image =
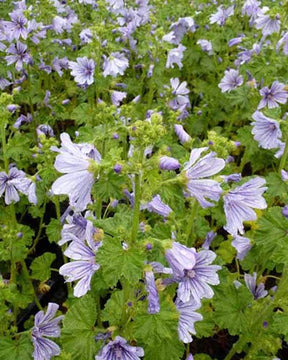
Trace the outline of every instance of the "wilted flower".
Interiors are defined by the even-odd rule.
[[[74,289],[74,297],[80,297],[86,294],[90,289],[90,285],[91,279],[95,272],[99,269],[100,265],[96,263],[95,259],[95,255],[98,249],[102,244],[101,242],[95,242],[92,236],[87,236],[86,239],[87,246],[85,242],[70,234],[72,241],[68,247],[64,252],[64,255],[74,260],[61,266],[59,270],[59,274],[65,277],[67,282],[73,282],[79,280],[77,284]]]
[[[182,144],[191,140],[191,138],[189,134],[184,130],[183,126],[179,124],[175,124],[174,127],[175,132],[178,138]]]
[[[234,69],[230,69],[225,71],[225,74],[218,86],[221,90],[222,93],[227,92],[231,92],[229,91],[233,90],[242,85],[243,81],[243,79],[242,75],[239,75],[239,71]]]
[[[254,135],[254,139],[259,142],[259,146],[265,149],[269,149],[278,148],[280,145],[280,138],[282,137],[282,133],[280,129],[279,123],[275,120],[269,118],[262,113],[257,111],[251,117],[256,121],[252,122],[253,126],[252,133]]]
[[[154,275],[152,271],[145,271],[146,288],[148,292],[148,312],[151,314],[155,314],[159,312],[160,310],[159,296],[155,281]]]
[[[243,5],[242,11],[242,15],[246,15],[251,18],[249,22],[250,26],[253,24],[258,14],[261,10],[260,6],[261,4],[262,3],[256,0],[246,0],[244,4]]]
[[[156,213],[164,217],[167,217],[172,211],[172,210],[169,206],[162,202],[160,195],[157,195],[153,197],[153,199],[149,202],[147,204],[147,209],[148,211]]]
[[[114,105],[118,107],[124,98],[126,98],[127,94],[126,92],[117,91],[113,91],[111,95],[111,100],[113,104]]]
[[[198,302],[193,299],[188,300],[190,301],[184,303],[180,300],[176,300],[176,307],[180,314],[178,329],[179,339],[186,344],[192,342],[192,338],[190,333],[196,334],[194,322],[203,320],[203,316],[195,311],[201,307],[201,303]]]
[[[186,189],[189,195],[197,200],[203,208],[214,206],[214,204],[205,199],[207,198],[211,200],[218,201],[222,192],[220,185],[217,181],[206,178],[216,174],[224,168],[225,164],[224,160],[216,157],[214,152],[211,152],[200,159],[201,153],[209,149],[206,147],[193,149],[191,152],[189,161],[186,164],[183,171],[184,171],[187,178],[187,187]]]
[[[240,235],[244,233],[243,221],[253,221],[257,219],[257,216],[253,208],[260,209],[265,209],[267,206],[266,202],[262,195],[267,188],[268,187],[262,187],[262,185],[266,184],[266,180],[259,177],[257,177],[250,180],[244,184],[235,188],[234,190],[231,190],[223,197],[224,201],[224,209],[226,217],[227,223],[224,227],[229,233],[235,236],[239,230]]]
[[[18,129],[22,124],[26,124],[31,123],[33,119],[32,118],[31,114],[29,113],[26,114],[28,115],[21,114],[17,119],[13,126],[14,128]]]
[[[49,303],[47,310],[45,315],[43,311],[40,311],[35,315],[34,326],[32,330],[32,341],[34,346],[34,350],[33,354],[34,360],[50,360],[51,356],[56,356],[60,354],[60,347],[54,342],[49,339],[45,338],[45,336],[50,337],[60,337],[60,328],[58,323],[65,317],[61,315],[53,319],[60,305],[53,303]]]
[[[179,169],[181,165],[180,164],[178,160],[172,157],[167,156],[163,156],[160,158],[159,165],[160,169],[163,170],[175,170]]]
[[[229,17],[234,14],[234,8],[235,7],[231,6],[225,9],[222,5],[217,8],[217,12],[216,13],[211,15],[210,18],[210,23],[212,24],[216,23],[219,25],[223,26],[225,23],[228,17]]]
[[[75,80],[78,84],[83,85],[91,85],[94,81],[94,75],[95,63],[93,59],[89,59],[86,57],[82,57],[84,58],[77,57],[76,62],[70,61],[69,62],[69,67],[72,71],[71,70],[71,75],[75,77]]]
[[[249,239],[248,238],[237,235],[235,235],[231,244],[237,250],[237,254],[236,258],[240,260],[243,260],[251,248],[252,246]]]
[[[194,20],[192,17],[185,17],[183,18],[179,18],[177,22],[171,24],[170,29],[173,29],[169,33],[163,36],[162,40],[165,41],[169,42],[169,43],[178,45],[181,41],[186,32],[190,31],[191,32],[195,32],[196,28]]]
[[[265,289],[265,285],[262,283],[260,283],[256,288],[256,284],[257,274],[258,273],[254,272],[253,275],[248,274],[244,274],[244,278],[246,285],[250,291],[253,295],[255,300],[265,297],[268,293],[267,289],[266,291]]]
[[[96,355],[95,360],[139,360],[141,359],[139,358],[144,356],[144,350],[140,347],[134,347],[129,345],[125,339],[119,336],[116,336],[115,340],[111,341],[101,350],[99,355]]]
[[[66,174],[59,178],[53,183],[52,188],[53,193],[58,195],[63,194],[67,194],[69,197],[70,203],[76,210],[81,211],[86,210],[87,204],[91,202],[91,189],[95,180],[95,173],[97,166],[101,161],[101,155],[91,144],[73,144],[68,133],[62,133],[60,137],[61,139],[61,149],[53,148],[53,150],[60,153],[56,158],[54,166],[58,172]]]
[[[108,75],[112,75],[110,76],[116,77],[118,74],[123,75],[125,70],[126,70],[129,65],[129,61],[128,60],[123,53],[118,52],[114,52],[108,57],[104,56],[103,54],[104,59],[103,66],[103,76],[105,77]]]
[[[278,52],[280,48],[283,47],[283,52],[287,57],[288,53],[288,32],[285,32],[278,42],[276,48],[276,49]]]
[[[210,55],[212,55],[213,54],[212,43],[209,41],[205,39],[199,39],[197,42],[197,44],[201,46],[201,49],[205,52],[206,52]]]
[[[202,248],[206,250],[209,250],[209,248],[212,242],[217,235],[214,231],[209,231],[206,235],[206,237],[204,243],[202,244]]]
[[[263,97],[258,106],[258,110],[263,108],[267,105],[269,109],[279,107],[278,103],[283,104],[287,102],[288,95],[286,90],[285,89],[285,84],[279,83],[278,81],[274,81],[270,89],[267,87],[262,88],[259,92],[262,97]]]
[[[168,55],[166,64],[166,68],[174,68],[174,64],[177,64],[180,69],[181,69],[183,65],[181,61],[182,61],[183,57],[183,53],[186,49],[186,47],[181,44],[180,43],[178,47],[173,49],[168,52]]]

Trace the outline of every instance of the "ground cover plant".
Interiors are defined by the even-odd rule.
[[[238,360],[287,360],[288,322],[288,127],[287,122],[288,6],[285,1],[229,0],[218,1],[158,0],[0,0],[0,7],[0,197],[0,360],[140,360]]]

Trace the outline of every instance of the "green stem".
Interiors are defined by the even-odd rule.
[[[193,245],[195,238],[195,233],[194,228],[195,218],[197,211],[198,207],[198,203],[196,199],[193,199],[192,204],[192,206],[190,218],[187,225],[186,234],[186,242],[188,247],[190,247]]]
[[[26,264],[24,260],[22,260],[21,263],[23,272],[27,280],[29,281],[31,289],[33,290],[34,297],[34,301],[37,306],[39,310],[43,310],[43,309],[39,301],[33,285],[32,280],[29,274],[29,272],[27,268]]]
[[[56,195],[54,198],[54,202],[56,213],[57,219],[60,220],[61,216],[60,206],[58,197]]]
[[[140,204],[141,200],[141,183],[140,176],[139,174],[135,174],[135,190],[134,209],[133,218],[131,236],[131,244],[133,244],[135,242],[137,235],[139,227]]]
[[[96,217],[97,219],[101,219],[102,213],[102,202],[100,198],[97,198],[96,201],[96,210],[95,208],[96,212],[95,210]]]
[[[288,280],[288,266],[283,269],[281,280],[278,286],[278,289],[274,297],[265,307],[260,313],[258,317],[254,320],[250,328],[247,336],[242,337],[235,343],[230,351],[224,360],[231,360],[236,353],[240,353],[243,349],[246,344],[253,336],[257,337],[261,336],[261,331],[258,329],[261,329],[261,324],[263,320],[268,318],[273,312],[274,307],[277,306],[277,302],[283,298],[287,292]]]
[[[286,142],[283,154],[281,158],[278,171],[281,176],[281,171],[284,167],[286,163],[288,152],[288,141],[286,141]]]
[[[1,135],[2,147],[3,155],[4,167],[7,174],[9,170],[9,166],[8,161],[6,154],[7,152],[6,139],[6,122],[4,122],[4,123],[1,127]]]
[[[33,246],[29,249],[28,254],[29,255],[33,253],[34,252],[37,245],[40,239],[41,233],[42,233],[43,225],[44,216],[45,212],[46,202],[44,202],[43,211],[40,221],[39,226],[38,232],[33,244]]]

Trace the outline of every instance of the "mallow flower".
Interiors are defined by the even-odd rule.
[[[263,108],[267,105],[269,109],[279,107],[278,103],[279,104],[285,104],[287,101],[288,95],[286,90],[285,89],[285,84],[283,84],[277,81],[274,81],[271,87],[272,88],[266,87],[262,88],[259,92],[262,97],[262,99],[259,104],[258,106],[258,110]]]
[[[155,280],[153,271],[145,271],[146,291],[147,289],[148,295],[148,313],[151,314],[155,314],[159,312],[160,310],[159,294],[155,283]]]
[[[225,165],[225,161],[223,159],[217,158],[215,153],[211,152],[201,158],[200,157],[202,153],[209,149],[206,147],[193,149],[191,152],[189,161],[185,165],[184,169],[184,173],[187,179],[186,190],[189,196],[194,197],[204,209],[215,205],[206,199],[207,198],[210,200],[218,201],[222,192],[220,185],[217,181],[205,178],[212,176],[216,174],[223,169]]]
[[[217,255],[212,251],[208,250],[203,250],[197,253],[195,248],[189,248],[176,242],[173,242],[172,248],[167,250],[166,251],[165,255],[168,262],[173,271],[173,280],[178,283],[177,298],[185,303],[192,299],[199,303],[202,298],[212,298],[214,294],[213,290],[209,285],[219,285],[219,278],[217,272],[221,267],[217,265],[211,265]]]
[[[9,171],[8,175],[4,172],[0,172],[0,198],[5,191],[5,203],[8,205],[14,202],[18,202],[20,199],[18,192],[28,195],[29,193],[29,188],[31,184],[31,180],[27,178],[25,172],[19,170],[15,167],[11,167]],[[36,201],[37,203],[37,198]]]
[[[46,314],[42,311],[40,311],[35,315],[34,326],[32,329],[32,341],[34,346],[34,350],[33,354],[34,360],[50,360],[50,358],[59,355],[61,350],[59,346],[54,342],[46,337],[60,337],[60,328],[58,324],[64,317],[62,315],[55,318],[54,317],[59,307],[59,305],[55,303],[49,303],[47,309]]]
[[[242,85],[243,81],[243,76],[241,75],[239,75],[239,71],[234,69],[230,69],[225,71],[225,74],[218,86],[221,90],[222,93],[227,92],[231,92],[229,91],[233,90]]]
[[[90,289],[90,284],[93,274],[101,267],[96,262],[95,256],[98,249],[103,243],[94,241],[92,234],[86,235],[86,242],[79,239],[71,234],[70,235],[73,241],[69,244],[68,248],[64,251],[64,255],[73,260],[72,261],[61,266],[59,270],[59,274],[65,277],[66,282],[71,282],[78,281],[78,282],[74,289],[74,297],[80,297],[86,294]]]
[[[177,299],[175,304],[178,311],[180,313],[178,329],[178,335],[180,340],[186,344],[192,342],[192,338],[190,333],[195,335],[196,333],[194,325],[195,321],[201,321],[203,318],[203,316],[195,311],[201,307],[201,303],[198,302],[193,299],[188,300],[190,301],[184,303]]]
[[[255,111],[252,116],[253,120],[256,120],[251,124],[253,125],[252,132],[253,136],[254,134],[254,139],[258,142],[260,147],[267,149],[279,148],[280,146],[282,134],[279,123],[275,120],[266,116],[260,111]]]
[[[245,237],[237,235],[235,235],[231,244],[236,249],[237,253],[236,258],[240,260],[243,260],[251,248],[252,246],[249,239]]]
[[[257,287],[256,285],[257,273],[255,272],[254,271],[253,275],[248,274],[244,274],[244,279],[247,287],[253,295],[255,300],[265,297],[268,293],[267,289],[266,291],[265,289],[265,285],[262,283],[260,283]]]
[[[129,66],[129,62],[124,53],[117,52],[113,52],[109,57],[104,56],[103,54],[104,59],[103,66],[103,76],[105,77],[109,75],[116,77],[119,73],[119,75],[123,75],[125,71],[128,67]]]
[[[166,64],[166,68],[174,68],[174,64],[177,64],[180,69],[182,68],[183,64],[182,65],[183,54],[186,49],[186,47],[181,44],[179,44],[179,45],[177,48],[171,49],[168,53]]]
[[[66,174],[55,180],[52,186],[52,192],[57,195],[66,194],[69,196],[70,204],[76,211],[82,211],[86,209],[87,204],[91,202],[91,189],[96,178],[95,170],[101,161],[101,155],[91,144],[73,144],[68,133],[62,133],[60,137],[61,139],[61,145],[60,149],[54,147],[51,149],[60,153],[56,158],[54,166],[58,172]]]
[[[266,202],[262,195],[268,187],[262,187],[266,183],[265,179],[259,178],[261,177],[256,177],[230,191],[223,197],[224,203],[224,209],[226,217],[227,222],[224,228],[225,230],[234,236],[236,236],[239,230],[239,234],[244,234],[244,228],[243,221],[253,221],[257,219],[257,216],[253,208],[260,209],[265,209],[267,206]]]
[[[79,84],[80,85],[91,85],[94,81],[94,75],[95,63],[93,59],[89,59],[86,57],[81,57],[83,58],[77,57],[76,62],[70,61],[69,62],[69,67],[72,71],[71,70],[71,75],[75,77],[75,82]]]
[[[128,344],[126,339],[123,338],[119,336],[116,336],[114,340],[109,342],[108,344],[104,346],[98,355],[96,355],[95,360],[139,360],[141,359],[139,358],[144,356],[144,350],[140,347],[135,347]]]
[[[271,34],[275,32],[278,33],[280,30],[280,17],[278,14],[273,18],[269,16],[271,15],[266,14],[269,10],[269,8],[265,6],[258,12],[257,17],[255,21],[255,25],[256,29],[261,29],[262,31],[263,36],[271,35]]]

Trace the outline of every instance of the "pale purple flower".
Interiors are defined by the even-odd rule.
[[[241,181],[242,177],[243,176],[239,173],[234,173],[236,174],[232,174],[225,176],[224,174],[222,177],[225,183],[232,182],[237,182]]]
[[[88,29],[84,29],[80,32],[79,36],[81,41],[81,44],[91,43],[93,38],[93,36],[91,31],[88,27]]]
[[[57,244],[62,245],[69,241],[73,240],[74,236],[82,241],[84,241],[86,237],[93,236],[96,230],[94,227],[92,222],[85,217],[91,216],[91,212],[87,211],[84,218],[81,214],[74,213],[73,216],[68,215],[67,218],[65,214],[63,214],[63,217],[65,217],[67,222],[68,223],[63,226],[61,233],[61,239]],[[70,210],[70,207],[67,209]],[[71,236],[72,233],[72,238]]]
[[[283,181],[288,181],[288,172],[283,169],[281,171],[281,177]]]
[[[12,65],[10,64],[16,63],[15,66],[16,70],[18,71],[22,70],[23,66],[23,63],[27,64],[31,64],[32,58],[26,51],[27,49],[27,45],[22,43],[18,40],[16,44],[12,43],[7,50],[7,53],[12,55],[8,55],[4,57],[7,63],[7,65]]]
[[[6,79],[0,76],[0,89],[3,90],[8,86],[12,83],[10,82]]]
[[[252,122],[253,126],[252,133],[254,135],[254,139],[259,143],[259,146],[265,149],[269,149],[278,148],[280,145],[280,141],[282,134],[279,123],[275,120],[266,116],[262,113],[258,111],[253,113],[252,118],[256,121]]]
[[[167,249],[165,255],[166,258],[169,264],[173,271],[174,275],[181,278],[184,277],[186,269],[192,269],[194,266],[196,262],[196,250],[193,248],[188,248],[185,246],[177,242],[173,242],[172,247],[171,249]]]
[[[163,156],[160,158],[159,165],[160,169],[163,170],[175,170],[179,169],[181,165],[180,164],[178,160],[172,157],[167,156]]]
[[[192,32],[196,32],[196,28],[194,20],[192,17],[186,17],[184,18],[179,18],[177,22],[171,24],[170,29],[173,29],[169,33],[163,36],[162,40],[165,41],[169,42],[169,43],[178,45],[181,41],[183,37],[188,31]]]
[[[53,193],[57,195],[66,194],[69,196],[70,204],[75,210],[82,211],[86,209],[88,203],[91,203],[91,198],[90,194],[96,176],[94,174],[95,169],[101,161],[101,155],[91,144],[73,144],[68,133],[62,133],[60,137],[61,139],[61,149],[53,148],[53,150],[59,152],[56,158],[54,166],[58,172],[66,174],[59,178],[53,183],[52,188]]]
[[[218,234],[213,231],[209,231],[206,235],[206,237],[204,243],[202,245],[202,249],[209,250],[209,248],[212,242],[217,235]]]
[[[122,0],[106,0],[106,1],[109,5],[112,10],[119,12],[124,6],[124,1]]]
[[[108,57],[104,56],[103,54],[104,59],[103,66],[103,76],[105,77],[109,75],[116,77],[118,74],[123,75],[125,71],[129,65],[129,61],[128,60],[123,53],[118,52],[114,52]]]
[[[54,317],[60,305],[53,303],[49,303],[47,309],[46,314],[42,311],[40,311],[35,315],[34,326],[32,329],[32,341],[34,346],[34,350],[33,354],[34,360],[50,360],[50,358],[59,355],[61,351],[59,346],[54,342],[46,337],[60,337],[60,328],[58,324],[65,317],[62,315],[55,318]]]
[[[227,92],[231,92],[229,91],[233,90],[242,85],[243,81],[243,76],[241,75],[239,75],[239,71],[234,69],[230,69],[225,71],[225,74],[218,86],[221,90],[222,93]]]
[[[288,32],[285,32],[280,39],[277,44],[276,48],[277,52],[278,52],[281,47],[283,47],[283,51],[284,55],[288,56]]]
[[[174,68],[174,64],[179,65],[177,66],[181,69],[183,65],[182,62],[183,57],[183,53],[186,49],[186,47],[181,44],[180,43],[178,47],[171,50],[168,53],[166,64],[166,68]]]
[[[190,353],[186,359],[187,360],[194,360],[194,358],[192,354]]]
[[[125,339],[119,336],[116,336],[115,340],[111,341],[101,349],[100,354],[96,355],[95,360],[139,360],[141,359],[139,358],[144,356],[144,350],[140,347],[136,347],[129,345]]]
[[[31,123],[33,119],[32,118],[31,114],[29,113],[26,114],[28,115],[21,114],[17,119],[13,126],[14,128],[18,129],[21,125]]]
[[[288,218],[288,205],[285,205],[282,209],[281,211],[282,215],[286,218]]]
[[[122,101],[122,100],[126,98],[127,94],[126,92],[117,91],[113,91],[111,95],[111,100],[113,104],[114,105],[118,107]]]
[[[195,311],[201,307],[201,303],[194,300],[195,299],[190,299],[189,301],[184,303],[177,299],[175,304],[178,311],[180,313],[178,329],[178,335],[180,340],[186,344],[192,342],[192,338],[190,333],[195,335],[196,333],[194,325],[195,322],[203,320],[203,316]]]
[[[242,8],[242,15],[246,15],[251,18],[250,19],[249,23],[251,27],[252,26],[258,14],[261,10],[260,6],[261,4],[261,2],[256,0],[246,0]]]
[[[185,108],[190,107],[190,103],[188,95],[190,91],[186,88],[187,82],[185,81],[180,84],[180,82],[178,78],[173,78],[169,80],[171,85],[172,91],[172,95],[176,96],[175,97],[174,99],[169,102],[169,107],[175,111],[179,110],[181,112],[185,110]]]
[[[255,300],[259,299],[260,298],[264,298],[268,293],[267,289],[266,291],[265,289],[265,285],[262,283],[260,283],[257,287],[256,285],[257,273],[255,272],[254,271],[253,275],[248,274],[244,274],[244,279],[247,287],[253,295]]]
[[[201,48],[203,51],[208,53],[208,55],[212,55],[213,54],[212,43],[209,41],[205,39],[199,39],[197,42],[197,44],[201,46]]]
[[[26,176],[26,175],[23,171],[19,170],[15,167],[11,167],[8,175],[4,172],[0,172],[0,198],[5,191],[5,203],[8,205],[14,202],[18,202],[20,199],[18,191],[22,193],[27,195],[27,192],[31,182]]]
[[[262,195],[268,188],[262,186],[266,183],[265,179],[259,178],[261,177],[256,177],[230,191],[223,197],[224,201],[224,209],[227,222],[225,227],[224,225],[224,229],[236,237],[238,230],[240,234],[244,234],[244,230],[243,221],[254,221],[258,218],[253,208],[260,209],[265,209],[267,206],[266,202]]]
[[[186,190],[190,196],[195,198],[203,208],[214,206],[214,204],[208,201],[206,198],[210,200],[218,201],[222,192],[221,186],[217,181],[205,178],[215,175],[225,167],[225,160],[215,157],[216,153],[211,152],[201,158],[200,159],[201,153],[209,149],[206,147],[193,149],[191,152],[189,161],[185,164],[184,170],[188,181]]]
[[[237,45],[242,42],[242,41],[245,36],[244,34],[240,35],[238,37],[230,39],[228,43],[228,46],[231,47]]]
[[[155,273],[172,274],[173,272],[173,270],[172,269],[168,267],[164,267],[161,263],[157,262],[150,262],[149,265],[151,265],[153,269],[153,270]]]
[[[65,70],[69,68],[69,62],[67,58],[66,57],[62,58],[55,57],[52,63],[52,68],[57,72],[60,77],[63,75],[63,71],[61,70],[65,69]]]
[[[175,124],[174,126],[174,130],[178,138],[182,144],[191,140],[191,138],[189,134],[184,130],[183,126],[179,124]]]
[[[83,85],[91,85],[94,81],[94,75],[95,63],[93,59],[89,59],[86,57],[81,57],[83,58],[77,57],[76,62],[70,61],[69,62],[69,67],[72,71],[71,70],[71,75],[75,77],[75,80],[78,84]]]
[[[101,242],[95,242],[91,233],[86,237],[86,243],[71,234],[70,235],[73,241],[69,244],[68,248],[64,251],[64,255],[73,260],[72,261],[61,266],[59,270],[59,274],[65,277],[66,282],[71,282],[78,281],[78,282],[74,289],[74,297],[80,297],[86,294],[90,289],[90,284],[93,274],[101,267],[96,262],[95,256],[98,249],[102,244]]]
[[[194,248],[188,248],[184,246],[186,252],[190,251],[194,256],[194,265],[192,262],[189,264],[183,262],[178,270],[181,269],[182,271],[175,272],[172,264],[167,257],[167,251],[166,254],[166,258],[173,270],[174,280],[178,283],[177,298],[185,303],[192,299],[199,303],[202,298],[212,298],[214,294],[213,290],[209,285],[219,285],[219,279],[217,271],[221,269],[221,266],[211,264],[217,256],[213,251],[207,250],[201,250],[198,254]],[[182,272],[183,275],[178,275]]]
[[[147,204],[147,209],[149,212],[153,212],[158,214],[164,217],[168,217],[169,215],[172,211],[172,209],[162,201],[160,195],[157,195],[153,197],[153,199],[149,202]]]
[[[240,260],[243,260],[251,248],[252,246],[249,239],[248,238],[237,235],[236,235],[233,237],[232,246],[237,250],[237,254],[236,258]]]
[[[262,32],[263,36],[271,35],[273,32],[278,33],[280,30],[280,19],[279,15],[276,15],[275,18],[271,18],[270,15],[265,15],[266,13],[269,9],[268,7],[264,7],[258,12],[257,17],[255,21],[255,25],[256,29],[262,29]]]
[[[283,84],[277,81],[274,81],[271,87],[272,88],[266,87],[262,88],[259,92],[262,97],[263,97],[258,106],[258,110],[263,108],[267,105],[269,109],[279,107],[278,103],[283,104],[287,102],[288,95],[286,90],[285,89],[285,84]]]
[[[5,33],[9,42],[13,40],[18,40],[21,36],[24,40],[28,38],[27,37],[28,33],[26,25],[27,25],[27,20],[20,9],[8,14],[10,15],[11,21],[3,21],[4,29],[5,29]]]
[[[224,8],[223,5],[222,5],[217,8],[217,12],[211,15],[210,18],[210,24],[212,24],[216,23],[219,25],[223,26],[225,23],[228,17],[229,17],[234,14],[234,6],[231,6],[227,8]]]
[[[54,137],[54,133],[53,130],[50,125],[44,124],[40,124],[36,129],[37,136],[39,137],[41,135],[49,136],[50,137]]]
[[[148,310],[149,314],[155,314],[159,312],[160,310],[159,296],[155,281],[154,275],[152,271],[145,271],[146,291],[147,289],[148,295]]]

